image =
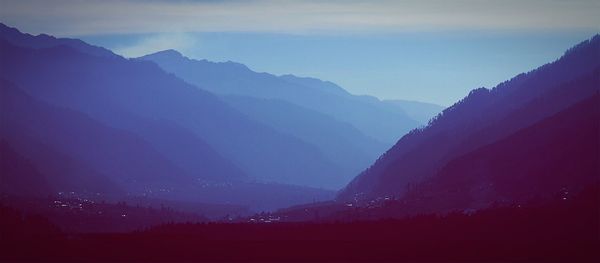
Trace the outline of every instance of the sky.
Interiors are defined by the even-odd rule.
[[[45,33],[63,37],[80,38],[90,43],[106,47],[126,57],[135,57],[166,49],[175,49],[191,58],[244,63],[254,71],[315,77],[335,82],[352,93],[373,95],[383,99],[404,99],[431,102],[447,106],[466,95],[472,88],[491,87],[519,73],[528,71],[558,58],[568,48],[600,32],[600,1],[592,0],[515,0],[493,1],[488,0],[360,1],[347,0],[315,1],[231,0],[227,1],[207,0],[198,1],[186,0],[167,1],[161,0],[86,1],[78,0],[0,0],[0,22],[32,34]]]

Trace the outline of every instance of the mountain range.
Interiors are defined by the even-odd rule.
[[[384,103],[375,97],[352,95],[334,83],[313,78],[290,75],[277,76],[267,73],[258,73],[241,64],[233,62],[215,62],[187,58],[175,50],[167,50],[137,58],[155,62],[163,69],[180,77],[184,80],[206,90],[222,95],[234,95],[265,99],[276,99],[287,102],[328,115],[344,122],[351,124],[365,135],[385,144],[392,144],[400,138],[399,134],[405,133],[422,124],[423,117],[412,118],[408,115],[402,101],[394,103],[400,107],[389,107],[388,103]],[[419,111],[427,115],[431,115],[427,119],[434,117],[437,112]],[[442,108],[438,106],[437,111],[439,112]]]
[[[166,50],[140,57],[128,59],[77,39],[56,38],[48,35],[30,35],[0,24],[0,138],[2,194],[38,196],[69,192],[111,200],[135,200],[142,204],[171,204],[189,208],[208,203],[227,205],[229,211],[238,204],[259,212],[304,203],[299,213],[306,215],[308,207],[319,207],[318,201],[336,199],[325,206],[369,206],[382,200],[400,200],[402,214],[438,212],[484,208],[499,203],[517,203],[558,194],[566,197],[590,185],[598,184],[600,132],[598,119],[600,101],[600,36],[596,35],[569,50],[558,60],[517,76],[490,89],[478,88],[447,109],[433,104],[401,100],[381,100],[374,97],[353,95],[334,83],[313,78],[255,72],[243,64],[191,59],[174,50]]]
[[[33,168],[27,173],[36,178],[41,174],[46,180],[34,180],[28,177],[9,177],[21,186],[8,191],[12,193],[28,192],[25,186],[39,183],[40,195],[58,192],[102,193],[106,197],[130,196],[247,205],[266,209],[331,198],[333,193],[330,189],[339,189],[380,154],[387,145],[368,135],[350,123],[324,112],[282,99],[300,89],[322,90],[311,95],[303,91],[306,100],[318,100],[321,95],[330,93],[349,98],[358,105],[381,105],[368,107],[404,114],[400,108],[393,110],[380,102],[364,102],[332,83],[314,79],[256,73],[237,63],[208,63],[209,67],[196,74],[208,74],[206,84],[201,86],[177,75],[167,72],[152,61],[123,58],[106,49],[90,45],[78,39],[57,38],[43,34],[37,36],[21,33],[16,29],[0,25],[0,81],[2,90],[2,134],[3,151]],[[208,78],[216,69],[226,76],[239,75],[239,81],[251,83],[265,75],[268,83],[274,78],[277,82],[268,88],[278,96],[268,96],[257,88],[257,96],[211,92],[224,87]],[[410,123],[416,127],[418,122],[411,119]],[[291,82],[306,82],[305,86]],[[167,50],[167,54],[181,55]]]
[[[186,81],[220,96],[229,105],[252,118],[285,133],[293,135],[317,147],[329,159],[343,169],[348,181],[355,175],[363,170],[388,148],[403,134],[414,128],[427,123],[429,119],[441,111],[443,107],[433,104],[398,100],[382,101],[374,97],[352,95],[334,83],[313,78],[286,75],[278,76],[267,73],[258,73],[241,64],[229,61],[222,63],[191,59],[174,50],[166,50],[137,58],[141,60],[152,61],[166,71],[174,74]]]

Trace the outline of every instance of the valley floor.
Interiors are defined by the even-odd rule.
[[[588,190],[569,200],[557,199],[546,204],[533,207],[498,207],[471,213],[453,213],[442,216],[426,215],[407,218],[372,221],[313,223],[197,223],[164,224],[141,231],[125,233],[65,234],[40,217],[24,217],[6,207],[2,210],[1,261],[32,261],[169,262],[180,261],[231,262],[347,262],[351,261],[374,262],[596,262],[600,257],[598,249],[600,242],[598,189]]]

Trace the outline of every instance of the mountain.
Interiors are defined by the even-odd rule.
[[[425,181],[438,175],[453,161],[462,156],[499,141],[597,94],[599,88],[600,64],[600,36],[597,35],[567,51],[561,58],[528,73],[519,75],[489,90],[484,88],[473,90],[467,97],[448,108],[432,120],[427,127],[414,130],[400,139],[397,144],[380,157],[372,166],[357,177],[339,193],[338,198],[342,200],[368,199],[390,196],[403,197],[416,186],[421,185]],[[468,165],[461,173],[473,173],[484,168],[474,166],[476,162]],[[533,165],[530,167],[524,165],[523,169],[534,169]],[[546,154],[541,151],[534,154]]]
[[[597,185],[599,181],[600,169],[597,162],[600,158],[600,106],[600,96],[598,92],[596,94],[579,102],[569,108],[518,131],[500,140],[484,146],[448,162],[436,176],[415,187],[409,195],[411,200],[428,200],[417,202],[420,206],[436,211],[481,208],[487,207],[496,202],[518,202],[523,203],[537,197],[547,197],[551,194],[560,193],[565,199],[582,190],[587,185]]]
[[[277,76],[271,74],[254,72],[244,65],[233,62],[216,63],[205,60],[198,60],[190,59],[173,50],[167,50],[137,58],[139,59],[153,61],[166,71],[175,74],[184,80],[201,88],[219,95],[231,95],[244,96],[263,99],[277,99],[328,115],[340,121],[351,124],[367,136],[389,145],[398,140],[401,135],[420,125],[421,123],[409,117],[404,111],[397,107],[390,107],[373,97],[351,95],[340,87],[332,83],[312,78],[302,78],[291,75]]]
[[[385,149],[385,144],[379,142],[374,139],[364,135],[353,126],[347,123],[339,121],[328,115],[277,99],[262,99],[244,96],[222,95],[222,99],[231,106],[253,119],[261,122],[283,133],[292,135],[318,148],[323,155],[343,170],[344,179],[347,184],[356,174],[363,170],[379,156]]]
[[[206,171],[206,175],[195,175],[202,179],[219,177],[234,178],[240,169],[251,180],[320,187],[334,189],[345,183],[341,170],[324,156],[317,148],[294,137],[277,131],[248,117],[232,108],[215,96],[183,81],[171,74],[167,74],[153,63],[136,60],[128,60],[118,56],[95,56],[61,44],[52,47],[35,49],[11,44],[10,35],[0,38],[0,54],[2,58],[1,77],[13,82],[33,97],[49,104],[80,112],[108,126],[129,131],[147,141],[171,163],[178,164],[183,171],[194,171],[196,166],[209,165],[221,157],[206,160],[200,157],[211,155],[212,150],[227,161],[220,160],[217,164],[220,170]],[[190,147],[181,152],[172,145],[207,145],[199,156],[190,155],[198,149]]]

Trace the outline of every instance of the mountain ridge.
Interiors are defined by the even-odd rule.
[[[278,76],[263,72],[254,72],[245,65],[233,62],[218,63],[205,60],[197,60],[179,56],[166,56],[159,52],[136,58],[154,62],[166,71],[174,74],[188,82],[219,95],[232,95],[245,96],[266,99],[280,99],[303,107],[321,112],[344,122],[350,123],[366,135],[386,144],[390,144],[397,140],[399,135],[419,126],[419,122],[408,117],[404,111],[395,108],[380,104],[377,98],[352,95],[333,83],[311,78],[298,77],[291,75]]]

